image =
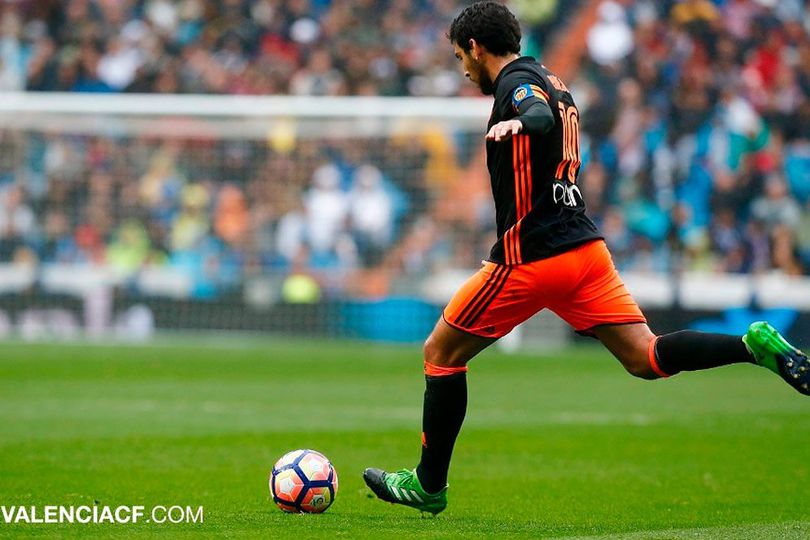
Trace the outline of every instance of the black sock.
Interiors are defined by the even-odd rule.
[[[447,483],[448,470],[455,440],[460,430],[466,413],[467,399],[466,372],[461,372],[446,376],[434,376],[426,375],[426,389],[424,394],[423,417],[423,443],[421,460],[417,468],[417,475],[422,486],[428,493],[435,493],[444,488]]]
[[[736,363],[754,362],[753,358],[739,336],[684,330],[660,336],[655,345],[656,360],[660,369],[668,375],[673,375],[681,371],[696,371]]]

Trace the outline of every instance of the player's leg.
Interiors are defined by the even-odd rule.
[[[590,243],[552,259],[555,268],[564,268],[564,273],[545,272],[549,286],[566,292],[563,296],[556,298],[550,307],[577,330],[598,337],[632,374],[647,379],[666,377],[684,371],[696,371],[736,363],[754,363],[767,367],[779,375],[801,393],[810,394],[810,363],[805,355],[791,345],[766,323],[753,323],[745,336],[737,336],[684,330],[655,337],[647,326],[644,316],[626,288],[614,266],[604,241]],[[577,284],[569,292],[564,286],[566,281]]]
[[[593,332],[631,374],[647,379],[671,376],[682,371],[697,371],[737,363],[754,363],[767,368],[779,375],[789,384],[802,394],[810,395],[810,362],[807,356],[794,347],[766,322],[756,322],[751,325],[746,335],[742,336],[684,330],[655,337],[645,324],[619,325],[606,325],[593,328]]]
[[[532,277],[520,270],[488,263],[454,295],[424,346],[425,389],[423,407],[422,453],[419,465],[413,470],[404,469],[394,473],[371,468],[364,472],[365,481],[378,497],[386,501],[405,505],[436,514],[446,507],[447,476],[453,448],[466,414],[467,398],[466,372],[468,362],[481,351],[540,309],[536,298],[531,296],[527,284]]]
[[[645,379],[656,379],[661,377],[649,360],[648,349],[655,336],[649,328],[646,323],[631,323],[633,324],[605,325],[593,328],[592,332],[603,344],[621,363],[630,374]]]
[[[441,512],[446,506],[447,477],[453,448],[466,414],[467,403],[466,364],[481,351],[494,342],[494,338],[480,337],[452,328],[441,318],[424,345],[425,388],[423,406],[422,435],[422,454],[418,466],[412,470],[405,469],[392,473],[373,468],[366,469],[364,476],[366,483],[378,497],[389,502],[402,504],[435,514]]]
[[[631,374],[646,379],[653,379],[670,376],[683,371],[693,371],[707,369],[735,363],[754,363],[754,358],[748,351],[740,336],[683,331],[657,336],[652,333],[645,323],[621,325],[604,325],[593,328],[593,333],[606,346]]]
[[[424,347],[425,387],[423,407],[421,459],[416,471],[422,486],[429,492],[438,492],[446,486],[450,461],[454,445],[466,414],[467,400],[466,365],[472,358],[495,341],[496,339],[472,335],[453,328],[440,318]]]
[[[443,368],[466,368],[467,363],[479,353],[497,340],[497,338],[474,335],[452,327],[441,317],[437,322],[432,332],[425,342],[423,348],[423,355],[427,373],[428,366]]]

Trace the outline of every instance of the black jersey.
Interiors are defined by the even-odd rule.
[[[533,104],[540,102],[547,104],[555,118],[554,128],[542,135],[520,134],[502,142],[486,141],[487,161],[495,203],[498,240],[491,250],[489,261],[501,264],[514,265],[551,257],[591,240],[601,238],[596,226],[586,215],[583,197],[576,183],[580,165],[578,111],[570,93],[562,81],[531,57],[521,57],[504,66],[494,83],[495,101],[487,129],[498,123],[515,118]]]

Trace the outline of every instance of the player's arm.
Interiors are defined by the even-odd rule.
[[[553,128],[555,121],[550,108],[546,103],[539,102],[533,104],[526,109],[526,112],[513,119],[501,122],[492,127],[486,136],[487,140],[493,140],[497,142],[507,139],[519,133],[534,134],[545,134]]]
[[[542,101],[531,104],[517,119],[523,124],[523,132],[530,134],[544,134],[551,130],[554,126],[555,120],[551,109],[547,103]]]
[[[508,94],[501,97],[502,103],[508,100],[509,105],[517,116],[512,119],[501,122],[493,126],[487,134],[486,139],[498,142],[505,140],[519,133],[523,133],[535,135],[545,133],[552,129],[555,122],[553,114],[548,104],[548,97],[545,91],[536,84],[528,83],[513,84]]]

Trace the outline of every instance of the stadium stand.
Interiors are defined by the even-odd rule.
[[[428,132],[417,138],[383,136],[363,142],[312,139],[294,146],[260,140],[135,137],[120,141],[101,134],[0,129],[0,263],[30,267],[91,262],[130,276],[180,269],[188,276],[184,296],[194,299],[220,298],[242,291],[246,277],[265,274],[311,278],[284,284],[283,294],[293,302],[346,297],[378,297],[398,292],[402,280],[418,279],[442,268],[474,268],[493,240],[492,208],[480,140],[475,133]],[[587,11],[596,22],[585,33],[580,59],[569,82],[582,113],[584,164],[580,180],[592,216],[599,222],[621,270],[663,273],[697,270],[728,273],[801,275],[810,273],[810,19],[801,0],[699,0],[642,2],[514,2],[523,12],[526,54],[540,54],[566,41],[552,39]],[[473,96],[476,90],[462,76],[443,35],[462,2],[447,0],[400,1],[256,0],[117,0],[17,1],[0,7],[0,91],[336,96]],[[126,294],[148,294],[134,286]]]

